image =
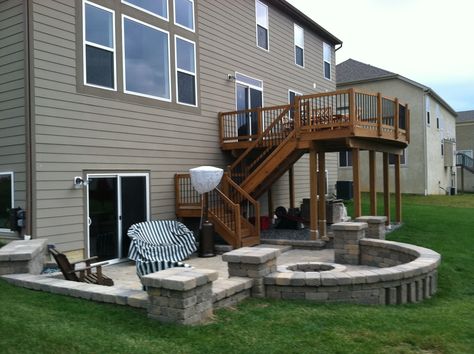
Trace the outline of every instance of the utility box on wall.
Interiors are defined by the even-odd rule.
[[[450,140],[445,140],[443,141],[444,147],[444,167],[452,167],[455,165],[455,161],[454,152],[455,154],[454,142]]]

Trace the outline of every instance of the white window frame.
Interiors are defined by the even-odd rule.
[[[175,34],[174,44],[175,48],[175,71],[176,93],[176,100],[178,104],[194,107],[198,107],[198,100],[197,83],[196,48],[196,43],[193,41]],[[196,104],[195,105],[187,103],[179,102],[178,72],[180,72],[194,76],[195,96],[195,100]],[[179,69],[178,66],[177,43],[177,39],[183,40],[192,44],[194,48],[194,73],[183,69]]]
[[[332,46],[327,43],[323,42],[323,75],[324,79],[331,81],[332,81]],[[325,74],[325,63],[328,63],[330,68],[329,69],[329,79]],[[328,51],[329,59],[329,61],[326,60],[326,54],[325,56],[326,51]]]
[[[162,101],[171,102],[173,97],[172,95],[171,78],[171,71],[170,38],[170,33],[167,31],[160,28],[139,20],[127,15],[122,14],[121,24],[122,36],[122,50],[123,72],[122,71],[123,79],[123,89],[124,93],[158,100]],[[151,28],[167,35],[168,53],[168,86],[170,97],[168,98],[161,97],[127,90],[126,87],[126,64],[125,53],[126,55],[125,46],[124,20],[128,19],[130,20]]]
[[[165,0],[166,8],[166,17],[164,17],[153,12],[143,8],[139,6],[129,2],[126,0],[121,0],[122,3],[126,5],[144,12],[150,15],[161,19],[167,21],[169,21],[169,9],[168,2],[169,1]]]
[[[294,53],[295,65],[300,66],[298,67],[304,68],[305,66],[305,58],[304,39],[304,28],[300,26],[295,23],[294,26]],[[296,47],[298,47],[302,49],[303,55],[303,65],[298,64],[296,60],[297,60],[297,52]],[[297,32],[297,28],[301,30],[303,38],[302,41],[303,41],[302,45],[304,45],[302,47],[297,44],[297,35],[296,37]]]
[[[407,148],[403,149],[403,151],[402,155],[400,155],[401,160],[403,155],[404,155],[404,160],[406,161],[400,163],[400,166],[406,166],[407,164],[408,158],[407,149],[405,149]],[[390,163],[390,158],[389,161],[389,166],[393,166],[395,165],[394,163]]]
[[[256,43],[257,47],[268,52],[270,51],[269,20],[269,9],[267,5],[262,2],[258,0],[256,0],[255,3],[255,23],[256,39]],[[259,25],[267,30],[267,47],[269,48],[260,47],[258,43],[258,27]],[[266,20],[267,24],[266,27],[258,23],[258,4],[259,4],[265,8],[266,8]]]
[[[117,71],[116,48],[115,19],[115,11],[87,0],[83,0],[82,9],[82,17],[83,47],[83,82],[85,86],[93,87],[107,90],[112,91],[117,91]],[[113,53],[113,61],[114,83],[114,88],[87,83],[87,72],[86,49],[86,45],[92,46],[96,48],[108,51]],[[112,14],[112,23],[113,45],[113,51],[108,47],[95,43],[86,41],[86,12],[85,10],[86,4],[90,5],[108,12]]]
[[[295,98],[297,96],[302,96],[303,94],[297,91],[292,89],[288,89],[288,103],[292,103],[290,101],[290,92],[292,92],[295,94]]]
[[[0,172],[0,176],[7,176],[9,175],[11,179],[11,197],[10,208],[14,208],[15,197],[14,178],[14,172]],[[0,228],[0,232],[11,232],[11,230],[10,229]]]
[[[192,29],[190,28],[177,23],[176,20],[176,0],[173,0],[173,9],[174,25],[185,29],[194,33],[196,25],[195,24],[195,7],[194,0],[186,0],[189,1],[192,3],[192,9],[193,23],[193,27]]]

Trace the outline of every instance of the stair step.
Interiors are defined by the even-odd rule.
[[[241,239],[241,243],[242,247],[250,246],[254,246],[260,244],[260,238],[257,236],[251,236],[253,237],[249,237],[243,238]]]

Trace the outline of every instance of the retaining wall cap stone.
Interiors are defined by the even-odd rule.
[[[179,290],[183,291],[192,289],[199,285],[203,285],[209,282],[215,281],[218,277],[218,272],[214,270],[206,269],[175,267],[143,276],[141,279],[143,285],[158,288],[163,287],[172,290]]]
[[[31,240],[19,240],[13,241],[6,245],[0,249],[0,261],[27,261],[32,259],[38,254],[45,249],[47,243],[47,239],[35,239]]]
[[[365,222],[371,224],[371,223],[378,224],[385,223],[387,219],[387,217],[385,216],[362,216],[355,218],[356,223],[357,222]]]
[[[239,249],[228,252],[222,255],[222,260],[226,262],[233,263],[242,263],[257,264],[261,264],[273,259],[277,258],[281,253],[280,249],[271,248],[257,247],[244,247]]]
[[[363,230],[368,228],[368,224],[365,222],[339,222],[341,223],[336,223],[332,225],[332,230],[335,231],[356,231]]]

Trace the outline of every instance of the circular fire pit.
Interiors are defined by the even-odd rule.
[[[277,267],[279,272],[315,272],[336,271],[345,271],[346,267],[342,265],[333,263],[313,262],[303,262],[305,263],[300,263],[288,264]]]

